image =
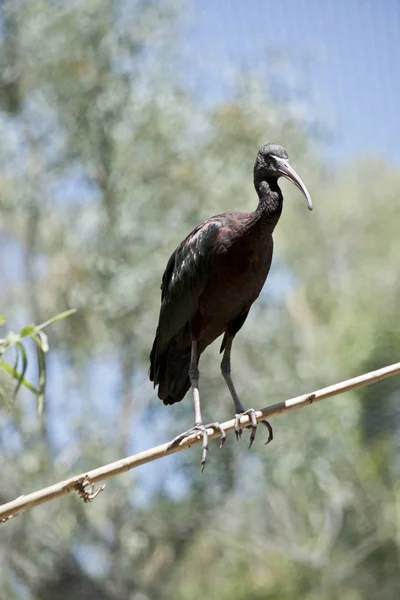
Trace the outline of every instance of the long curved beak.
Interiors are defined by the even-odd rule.
[[[277,161],[278,165],[278,170],[281,175],[289,180],[302,192],[306,199],[308,208],[311,211],[313,207],[311,198],[305,185],[300,177],[290,165],[287,160],[282,159],[278,157],[275,157]]]

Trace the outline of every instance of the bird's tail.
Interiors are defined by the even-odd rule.
[[[158,395],[165,405],[170,405],[182,400],[190,387],[190,382],[188,373],[189,369],[191,352],[191,346],[184,348],[178,346],[176,340],[172,340],[166,349],[160,354],[156,337],[150,356],[150,362],[151,364],[149,374],[150,380],[154,382],[154,387],[158,384]]]

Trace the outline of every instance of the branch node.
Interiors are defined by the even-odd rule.
[[[94,483],[93,485],[88,475],[86,475],[84,479],[80,481],[75,484],[74,488],[77,492],[80,498],[86,503],[92,502],[98,495],[101,492],[105,489],[105,484],[100,485],[95,489]],[[89,489],[84,489],[88,487],[90,485]]]
[[[9,515],[6,517],[0,519],[0,523],[4,523],[8,521],[17,516],[18,516],[19,513],[16,513]]]

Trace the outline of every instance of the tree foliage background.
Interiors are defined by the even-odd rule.
[[[296,189],[284,183],[285,209],[275,235],[276,255],[268,283],[235,344],[232,365],[244,404],[260,407],[399,360],[399,259],[400,172],[376,157],[344,166],[334,175],[318,157],[318,140],[295,102],[278,103],[266,73],[242,72],[225,101],[211,107],[189,90],[179,55],[185,6],[174,1],[92,0],[58,3],[47,0],[1,2],[0,103],[1,312],[17,326],[77,307],[77,314],[51,329],[47,400],[40,419],[30,392],[0,407],[1,471],[0,502],[169,439],[193,420],[190,400],[168,409],[157,400],[147,378],[148,356],[157,320],[161,274],[171,252],[191,228],[210,215],[227,210],[252,210],[256,203],[251,174],[256,150],[268,140],[282,142],[314,198],[315,212],[309,215]],[[230,438],[221,452],[213,442],[205,475],[199,474],[197,449],[116,478],[91,506],[71,497],[39,507],[2,526],[0,542],[1,599],[54,600],[64,597],[145,600],[215,598],[235,600],[314,598],[353,600],[400,597],[399,441],[399,383],[394,379],[275,420],[275,441],[265,449],[260,431],[253,451]],[[202,398],[206,420],[231,418],[233,406],[220,376],[217,344],[202,357]]]

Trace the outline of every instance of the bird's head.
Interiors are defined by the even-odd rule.
[[[297,186],[306,198],[308,208],[312,211],[312,201],[306,187],[300,177],[290,165],[287,151],[281,146],[277,144],[266,144],[259,149],[254,167],[254,175],[255,179],[259,180],[277,179],[282,176],[288,179]]]

